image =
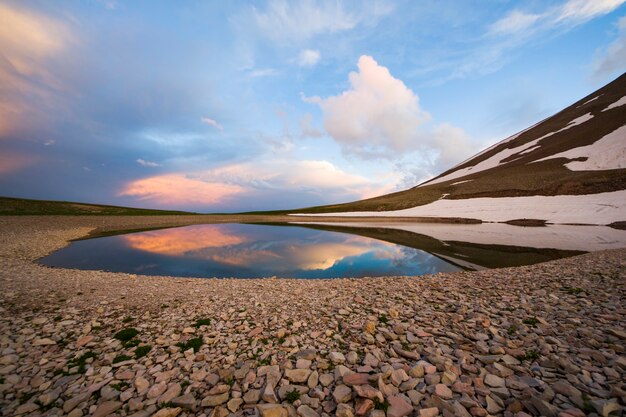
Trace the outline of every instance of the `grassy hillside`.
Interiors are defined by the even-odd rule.
[[[24,199],[5,197],[0,197],[0,215],[178,215],[185,214],[183,215],[197,214],[180,211],[155,210],[103,205],[58,201],[38,200]]]

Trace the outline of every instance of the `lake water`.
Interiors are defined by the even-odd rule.
[[[626,232],[605,227],[562,226],[531,228],[503,225],[454,225],[389,223],[381,224],[347,223],[343,224],[287,225],[210,224],[146,231],[80,240],[40,260],[46,266],[156,275],[189,277],[246,278],[276,277],[301,278],[320,278],[393,276],[418,275],[530,264],[605,248],[626,246]]]

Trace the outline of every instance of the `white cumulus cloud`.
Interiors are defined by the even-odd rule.
[[[162,166],[156,162],[148,161],[140,158],[135,161],[140,165],[146,167],[157,167]]]
[[[223,126],[219,123],[213,119],[206,117],[202,117],[201,120],[202,123],[212,126],[219,130],[223,130]]]
[[[321,57],[320,51],[318,50],[304,49],[306,50],[301,51],[297,61],[299,66],[308,67],[312,67],[316,65],[320,61]]]
[[[338,95],[322,99],[318,97],[305,98],[306,101],[318,103],[324,113],[324,129],[350,153],[373,156],[406,151],[414,149],[420,145],[417,140],[417,131],[419,126],[430,120],[430,115],[419,107],[419,98],[401,80],[394,78],[386,68],[378,64],[372,57],[364,55],[358,59],[358,72],[349,73],[350,88]]]

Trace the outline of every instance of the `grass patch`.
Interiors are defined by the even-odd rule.
[[[19,398],[18,400],[20,404],[23,404],[27,402],[34,396],[35,396],[36,392],[33,391],[33,392],[26,393],[22,393]]]
[[[292,404],[297,400],[299,399],[301,395],[299,391],[298,390],[294,388],[292,391],[288,392],[287,393],[285,399],[288,403]]]
[[[123,347],[126,348],[130,348],[138,346],[141,342],[139,339],[133,339],[122,343]]]
[[[177,211],[142,209],[116,206],[71,202],[61,201],[39,200],[4,197],[0,197],[0,214],[5,215],[182,215],[192,215],[196,213]]]
[[[68,369],[78,366],[78,370],[77,373],[84,373],[85,371],[86,363],[88,359],[95,359],[98,355],[92,351],[88,351],[81,355],[80,357],[71,359],[67,364]]]
[[[382,403],[378,398],[374,398],[373,403],[374,401],[374,408],[377,410],[381,410],[385,412],[386,413],[390,405],[388,401],[385,399]]]
[[[198,352],[200,348],[203,344],[203,342],[202,338],[193,338],[191,339],[190,339],[186,342],[180,342],[175,345],[179,347],[184,351],[193,348],[194,352]]]
[[[536,326],[539,322],[539,320],[535,317],[528,317],[522,321],[523,323],[532,327],[536,327]]]
[[[590,398],[586,393],[582,393],[582,399],[583,401],[582,410],[587,414],[595,413],[595,409],[592,404]]]
[[[173,408],[175,407],[173,403],[169,402],[165,402],[157,405],[157,410],[163,409],[166,408]]]
[[[568,293],[566,294],[575,295],[580,295],[580,294],[585,292],[582,288],[578,287],[564,287],[560,289],[562,290],[561,291]]]
[[[512,325],[508,328],[507,333],[507,334],[511,336],[517,332],[517,327],[513,325]]]
[[[195,328],[199,328],[200,326],[207,325],[207,326],[211,324],[211,319],[209,318],[200,318],[202,319],[197,319],[195,324],[193,325]]]
[[[134,328],[125,328],[125,329],[118,331],[114,336],[114,338],[119,340],[123,342],[127,342],[134,338],[138,333],[139,335],[139,331]]]
[[[143,345],[145,346],[140,346],[136,348],[135,353],[135,358],[138,359],[145,356],[151,351],[152,347],[151,345]]]
[[[112,362],[114,364],[130,360],[132,358],[126,355],[119,355],[115,357]]]
[[[128,382],[124,381],[120,381],[119,383],[111,384],[110,386],[116,390],[120,392],[124,391],[124,390],[130,386],[130,385]]]
[[[541,356],[539,352],[535,350],[528,350],[524,355],[520,356],[519,355],[517,359],[521,361],[525,361],[527,360],[532,362],[540,358],[540,356]]]
[[[268,356],[268,358],[266,358],[258,360],[259,367],[260,366],[271,365],[271,360]]]
[[[380,314],[378,317],[378,320],[380,323],[387,324],[389,320],[388,321],[388,317],[384,314]]]

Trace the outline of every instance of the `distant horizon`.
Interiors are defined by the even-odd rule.
[[[353,201],[410,188],[448,169],[481,150],[565,108],[621,75],[626,68],[626,0],[578,0],[483,2],[479,5],[417,4],[405,1],[380,0],[333,2],[267,0],[246,3],[208,4],[204,2],[139,4],[110,0],[89,3],[5,1],[0,6],[4,29],[0,29],[0,133],[0,195],[12,198],[62,201],[209,214],[292,209]]]

